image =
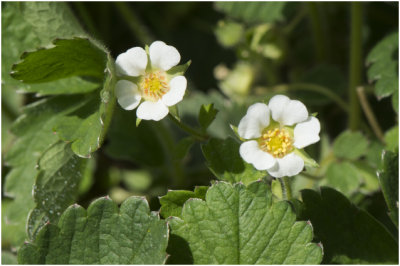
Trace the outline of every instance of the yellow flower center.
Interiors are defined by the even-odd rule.
[[[293,150],[293,140],[288,131],[283,128],[277,128],[273,129],[264,130],[261,137],[258,140],[260,148],[265,151],[277,158],[282,158]]]
[[[155,71],[157,72],[146,73],[143,78],[140,84],[140,89],[142,93],[142,96],[147,100],[153,101],[157,101],[162,98],[163,95],[167,93],[170,89],[165,72]]]

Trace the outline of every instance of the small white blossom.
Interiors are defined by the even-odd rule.
[[[117,73],[124,76],[137,77],[137,82],[133,82],[125,79],[118,81],[116,85],[116,94],[119,104],[126,110],[132,110],[138,107],[136,114],[138,118],[145,120],[153,120],[158,121],[165,117],[169,111],[168,107],[175,105],[183,99],[187,85],[187,81],[185,77],[181,75],[171,75],[166,72],[178,64],[180,60],[180,55],[175,47],[167,45],[161,41],[154,41],[149,48],[149,55],[142,47],[134,47],[119,55],[116,60]]]
[[[248,140],[241,144],[240,149],[240,156],[247,162],[253,164],[256,169],[261,170],[267,170],[270,175],[278,178],[286,176],[294,176],[301,172],[304,166],[304,160],[295,151],[303,148],[319,141],[320,124],[317,118],[308,115],[308,111],[302,102],[295,100],[290,100],[287,96],[281,95],[276,95],[270,100],[268,105],[261,103],[257,103],[250,106],[246,114],[241,120],[238,127],[238,133],[241,138]]]

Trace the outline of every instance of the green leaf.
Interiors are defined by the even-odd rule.
[[[376,140],[371,142],[368,149],[368,150],[366,154],[366,158],[371,166],[375,168],[376,170],[381,163],[381,155],[384,148],[384,145],[380,142]]]
[[[208,189],[208,186],[196,186],[193,192],[184,190],[171,190],[164,196],[160,197],[160,205],[161,203],[160,213],[162,217],[167,218],[171,216],[179,217],[181,218],[182,207],[187,200],[191,198],[196,198],[204,200],[205,199],[205,195]]]
[[[108,136],[108,140],[109,142],[106,147],[106,151],[108,155],[115,159],[132,161],[139,164],[153,167],[163,165],[165,158],[163,148],[163,146],[158,137],[157,131],[154,127],[154,124],[148,121],[142,121],[139,127],[136,127],[136,116],[132,112],[128,112],[117,107]]]
[[[271,23],[283,20],[283,9],[286,3],[282,2],[216,2],[215,5],[216,9],[225,13],[229,16],[233,18],[240,19],[248,23],[253,23],[257,22],[264,23]]]
[[[302,220],[311,220],[316,238],[323,242],[324,248],[324,258],[323,263],[332,264],[394,264],[398,263],[398,247],[396,242],[387,230],[382,225],[366,212],[357,208],[342,194],[331,188],[325,187],[321,187],[321,193],[308,189],[302,191],[303,206],[299,210],[301,213],[299,218]]]
[[[334,154],[338,157],[347,159],[354,160],[365,154],[367,150],[369,144],[367,139],[359,132],[352,132],[347,130],[340,134],[336,139],[333,144],[333,150]]]
[[[272,194],[268,186],[262,182],[254,182],[247,187],[241,184],[234,185],[223,182],[218,182],[209,188],[206,195],[206,200],[194,199],[188,200],[185,204],[182,211],[182,219],[175,217],[170,218],[171,233],[185,240],[188,244],[195,264],[318,264],[322,259],[322,248],[318,245],[311,242],[313,235],[311,225],[306,222],[296,222],[296,216],[288,202],[284,201],[272,204]],[[174,243],[170,243],[171,256],[179,256],[179,250],[173,250]]]
[[[122,204],[119,210],[116,204],[107,197],[93,201],[87,211],[78,205],[70,206],[63,214],[58,225],[48,224],[40,230],[36,239],[33,243],[27,243],[22,246],[18,254],[18,263],[23,264],[162,264],[166,259],[166,250],[168,239],[168,227],[165,221],[160,220],[158,216],[150,211],[147,200],[137,197],[131,197]]]
[[[12,128],[12,133],[18,137],[11,149],[5,156],[5,160],[7,164],[13,167],[6,177],[5,186],[4,190],[6,195],[14,199],[3,212],[7,222],[15,228],[15,239],[11,240],[13,245],[19,245],[25,237],[25,223],[27,219],[29,211],[34,207],[34,202],[31,196],[34,182],[37,172],[36,163],[41,154],[50,146],[54,143],[58,141],[57,135],[53,134],[52,127],[67,114],[72,112],[81,107],[85,102],[85,98],[80,96],[71,96],[67,98],[58,96],[46,99],[36,102],[25,108],[24,113],[17,119]]]
[[[383,167],[378,173],[379,180],[389,211],[389,215],[392,220],[398,228],[398,202],[399,194],[398,196],[399,184],[399,178],[398,151],[395,152],[385,151],[383,155]]]
[[[114,109],[115,103],[115,99],[114,88],[116,80],[114,73],[114,66],[111,58],[109,57],[106,70],[106,77],[103,89],[100,93],[100,96],[97,91],[91,96],[89,102],[84,106],[70,115],[59,121],[54,129],[62,140],[73,142],[71,147],[74,153],[81,157],[90,158],[92,153],[101,147],[110,124]]]
[[[78,187],[87,164],[88,159],[81,159],[72,152],[70,143],[66,143],[58,141],[42,154],[38,162],[38,167],[39,171],[37,175],[33,189],[33,195],[36,205],[29,218],[28,223],[28,234],[32,239],[37,229],[45,223],[49,221],[55,223],[59,218],[62,212],[71,204],[77,200],[78,192]],[[44,216],[40,221],[37,219],[40,214]]]
[[[377,80],[375,87],[375,93],[379,100],[380,99],[392,95],[396,91],[398,91],[398,63],[397,59],[398,57],[397,53],[398,47],[398,32],[391,34],[387,36],[374,47],[370,52],[367,57],[366,63],[371,65],[367,73],[369,81],[373,81]]]
[[[399,145],[399,131],[398,124],[387,131],[385,133],[384,138],[386,145],[386,149],[389,150],[393,151],[397,149]]]
[[[72,39],[57,39],[53,41],[54,47],[48,48],[44,48],[31,52],[26,52],[21,56],[22,62],[13,65],[11,76],[25,83],[42,83],[75,76],[86,76],[95,78],[102,81],[104,73],[104,67],[107,61],[106,53],[101,49],[96,46],[88,39],[76,37]]]
[[[361,182],[361,176],[358,171],[356,167],[354,167],[351,163],[347,162],[332,162],[328,167],[325,175],[325,179],[322,182],[323,185],[327,185],[333,187],[344,194],[350,196],[354,192],[360,188]]]
[[[266,172],[257,170],[251,165],[243,161],[239,153],[240,144],[230,137],[224,140],[211,138],[208,143],[202,146],[203,155],[205,156],[209,168],[218,179],[233,183],[242,182],[245,184],[249,184],[253,181],[258,180],[266,176]]]
[[[23,89],[23,92],[32,93],[36,93],[36,96],[52,95],[65,94],[71,94],[88,93],[97,89],[101,87],[98,81],[91,80],[75,76],[76,77],[72,77],[61,79],[56,81],[44,83],[26,84]]]
[[[75,36],[82,36],[86,35],[66,3],[62,2],[10,2],[2,5],[2,85],[4,86],[31,91],[36,91],[40,90],[40,86],[36,87],[33,85],[24,84],[12,78],[9,74],[11,71],[11,66],[17,61],[23,52],[41,46],[43,47],[49,45],[51,41],[58,37],[69,38]],[[63,85],[64,81],[53,83],[53,89]]]
[[[214,104],[212,102],[211,104],[205,105],[203,104],[200,109],[198,119],[200,125],[204,131],[207,129],[214,120],[218,112],[218,110],[214,108]]]

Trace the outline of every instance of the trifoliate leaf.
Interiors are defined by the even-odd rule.
[[[399,178],[398,151],[395,152],[385,151],[383,155],[383,167],[378,173],[379,180],[387,205],[389,209],[389,215],[394,223],[398,228],[398,212],[399,204],[398,200],[399,198],[398,194],[399,188]]]
[[[289,203],[285,201],[272,204],[272,194],[268,186],[262,182],[254,182],[247,187],[241,184],[234,185],[220,181],[209,188],[205,201],[198,199],[191,199],[186,202],[182,211],[182,219],[175,217],[170,218],[172,235],[187,242],[195,264],[318,264],[322,259],[322,248],[318,245],[311,242],[313,235],[311,225],[306,222],[296,222],[296,216]],[[174,256],[180,256],[179,250],[174,249],[172,236],[169,248],[172,260]]]
[[[218,179],[233,183],[242,182],[245,184],[249,184],[253,181],[258,180],[266,176],[266,172],[257,170],[250,164],[244,162],[239,153],[240,144],[230,137],[224,140],[211,138],[208,143],[202,146],[202,150],[208,164],[209,168]]]
[[[169,191],[165,196],[160,197],[160,205],[161,203],[160,214],[165,218],[172,216],[181,217],[182,208],[184,204],[188,199],[192,198],[196,198],[204,200],[208,187],[206,186],[196,186],[194,191],[178,190],[173,190]]]
[[[151,213],[147,201],[138,197],[131,197],[122,204],[120,208],[106,196],[95,201],[89,206],[87,211],[78,205],[70,206],[63,214],[58,225],[48,224],[40,230],[35,241],[31,243],[25,243],[21,248],[18,254],[18,263],[23,264],[162,264],[166,259],[166,249],[168,241],[168,227],[165,221],[159,219],[158,215]]]
[[[207,129],[214,120],[218,112],[218,111],[219,110],[215,109],[214,104],[210,104],[206,105],[203,104],[200,109],[198,119],[200,125],[204,131]]]
[[[398,47],[398,33],[392,33],[379,42],[370,52],[367,57],[367,64],[371,64],[371,65],[367,73],[369,81],[377,81],[375,85],[375,93],[379,100],[380,99],[392,95],[396,91],[398,91],[398,63],[397,59],[398,57],[397,53]]]
[[[367,150],[369,144],[367,139],[359,132],[345,131],[339,135],[336,139],[333,144],[333,150],[334,154],[338,157],[347,159],[354,160],[365,154]]]
[[[283,9],[286,3],[282,2],[216,2],[215,5],[216,9],[225,13],[229,16],[233,18],[240,19],[248,23],[260,22],[267,23],[271,23],[283,20]]]
[[[33,189],[33,197],[37,207],[32,211],[28,221],[28,234],[31,238],[35,235],[35,231],[45,223],[49,221],[53,223],[57,221],[64,210],[77,199],[78,193],[78,186],[86,167],[88,160],[80,158],[72,152],[70,143],[58,141],[43,153],[38,162],[38,167],[39,171],[37,175]],[[36,219],[40,216],[44,217],[40,220]]]
[[[22,61],[12,67],[12,77],[25,83],[42,83],[75,76],[84,76],[96,78],[101,82],[103,78],[104,74],[105,65],[107,61],[107,57],[106,53],[95,45],[88,39],[76,37],[72,39],[57,39],[53,41],[54,47],[44,48],[31,52],[25,52],[21,57]]]
[[[302,220],[311,220],[316,238],[320,240],[324,246],[324,258],[323,263],[332,264],[394,264],[398,263],[398,245],[387,230],[376,220],[366,212],[357,208],[343,195],[332,188],[322,187],[320,193],[308,189],[302,191],[302,198],[304,203],[299,210],[301,213],[299,218]]]

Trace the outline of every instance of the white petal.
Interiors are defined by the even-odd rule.
[[[140,92],[139,91],[137,85],[129,81],[125,80],[121,80],[116,83],[115,92],[117,98],[119,103],[123,109],[128,110],[132,110],[137,107],[140,102],[141,98]]]
[[[148,60],[147,55],[144,49],[140,47],[134,47],[119,55],[116,60],[116,67],[118,74],[123,75],[136,76],[143,75],[147,65]]]
[[[167,106],[171,106],[176,104],[182,100],[187,86],[187,81],[185,77],[183,76],[178,76],[173,78],[170,82],[170,91],[165,94],[162,98],[162,102]]]
[[[145,101],[141,104],[140,105],[137,110],[137,117],[144,120],[153,120],[158,121],[165,117],[168,113],[169,111],[166,105],[162,103],[161,99],[157,102],[147,101]]]
[[[239,151],[241,156],[247,163],[251,163],[256,169],[261,170],[266,170],[274,166],[276,162],[275,158],[271,155],[268,153],[261,150],[257,142],[257,141],[252,140],[254,141],[248,141],[241,144]]]
[[[300,123],[295,126],[294,131],[294,145],[295,147],[300,149],[317,142],[320,140],[319,134],[320,130],[320,123],[318,119],[312,116],[311,116],[304,122]]]
[[[284,125],[292,126],[294,124],[305,121],[308,116],[308,112],[305,106],[302,102],[295,100],[291,100],[287,96],[281,95],[275,95],[270,101],[268,105],[271,111],[271,115],[274,120],[279,122]]]
[[[247,111],[246,115],[242,118],[239,124],[238,129],[239,136],[245,139],[257,138],[261,136],[262,130],[268,126],[270,121],[270,111],[267,105],[262,103],[257,103],[252,105],[251,105]]]
[[[286,176],[293,176],[299,174],[302,170],[304,166],[304,161],[298,156],[292,152],[282,158],[277,158],[277,163],[273,168],[267,169],[268,173],[272,176],[278,178],[280,178]]]
[[[153,67],[159,68],[165,71],[169,70],[172,67],[178,64],[181,58],[179,53],[175,47],[167,45],[164,42],[160,41],[155,41],[150,45],[149,50],[150,57],[151,63]]]

